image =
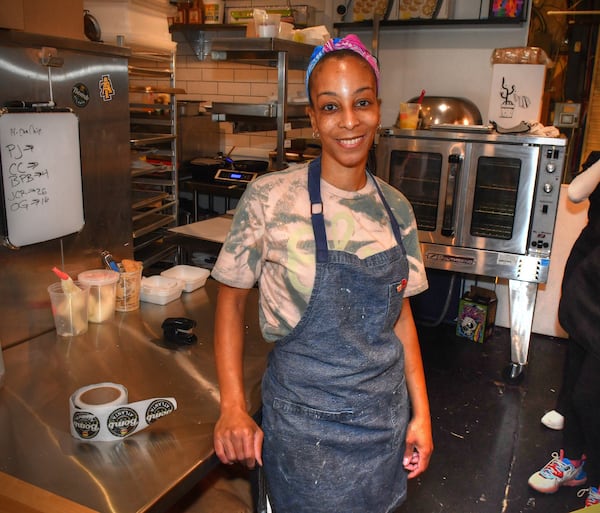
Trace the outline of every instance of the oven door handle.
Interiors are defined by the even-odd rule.
[[[459,178],[460,170],[462,166],[462,156],[458,154],[451,154],[448,158],[448,168],[447,183],[442,228],[441,232],[443,236],[452,237],[455,233],[455,211],[456,185]]]

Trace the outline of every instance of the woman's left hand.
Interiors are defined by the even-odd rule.
[[[409,422],[407,429],[406,442],[406,448],[403,460],[404,467],[408,472],[408,479],[413,478],[424,472],[427,468],[433,451],[433,443],[430,422],[420,422],[415,418]]]

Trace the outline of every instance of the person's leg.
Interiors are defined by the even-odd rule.
[[[572,430],[569,422],[565,426],[565,435],[569,435],[569,439],[565,441],[565,454],[579,450],[580,440],[573,440],[577,436],[582,436],[584,451],[586,456],[585,467],[590,487],[587,491],[586,506],[600,504],[600,494],[598,490],[600,482],[600,358],[592,353],[588,353],[581,367],[579,375],[573,394],[572,401],[573,409],[577,418],[576,429]]]
[[[571,341],[567,341],[568,345],[563,365],[562,378],[562,382],[554,409],[547,412],[541,417],[541,423],[550,429],[561,430],[564,428],[564,415],[570,401],[578,375],[578,368],[581,364],[578,358],[574,358],[573,353],[573,347],[575,344]]]
[[[559,414],[563,415],[568,401],[573,389],[574,384],[574,380],[570,371],[570,361],[569,354],[570,356],[569,346],[567,349],[563,366],[562,382],[556,402],[555,409]],[[572,343],[568,340],[567,340],[568,346]]]
[[[563,381],[557,400],[556,407],[555,409],[564,416],[565,411],[573,393],[578,376],[579,369],[582,363],[581,361],[583,356],[579,345],[571,340],[567,340],[568,345],[563,368]]]
[[[565,376],[569,376],[568,381],[564,383],[567,387],[565,401],[563,406],[565,421],[563,439],[563,449],[552,454],[553,458],[540,470],[529,477],[528,484],[537,491],[544,493],[554,493],[562,486],[579,486],[586,482],[587,478],[582,463],[582,458],[585,448],[585,438],[581,422],[573,403],[573,394],[580,381],[581,369],[585,360],[586,352],[580,345],[571,340],[569,344],[567,358],[568,363],[565,367]]]
[[[563,448],[567,456],[574,459],[579,459],[586,450],[584,424],[581,415],[586,400],[585,395],[586,389],[594,379],[585,374],[586,364],[588,357],[588,353],[581,345],[570,339],[567,357],[569,364],[569,381],[566,383],[569,388],[567,397],[563,405],[564,411],[565,422],[563,434]],[[576,393],[578,397],[578,402],[574,401]]]

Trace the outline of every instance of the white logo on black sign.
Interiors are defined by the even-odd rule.
[[[71,94],[72,100],[74,104],[78,107],[83,108],[89,103],[90,99],[90,95],[89,90],[85,84],[81,83],[77,83],[72,87]]]

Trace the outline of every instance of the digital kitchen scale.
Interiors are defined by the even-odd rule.
[[[243,171],[227,169],[221,169],[223,168],[217,170],[214,177],[215,180],[220,181],[231,183],[241,184],[245,185],[249,183],[254,180],[258,176],[258,172]]]

